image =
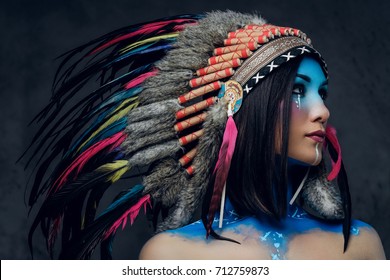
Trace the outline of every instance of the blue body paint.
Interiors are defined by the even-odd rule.
[[[237,234],[244,234],[240,229],[248,227],[255,229],[259,232],[258,240],[268,248],[271,259],[285,259],[285,254],[287,253],[289,241],[296,235],[318,230],[335,233],[342,235],[342,224],[329,223],[315,218],[296,205],[289,206],[289,210],[285,219],[278,223],[265,219],[262,221],[253,216],[241,217],[237,214],[228,199],[226,200],[224,217],[222,230],[225,232],[231,231]],[[206,232],[200,220],[178,229],[166,231],[194,241],[206,241]],[[361,227],[369,227],[369,225],[357,220],[353,220],[351,227],[351,235],[358,235]],[[215,217],[213,225],[214,230],[219,233],[218,227],[219,219]]]

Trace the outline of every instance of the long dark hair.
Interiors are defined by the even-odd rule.
[[[278,220],[286,216],[287,208],[287,173],[290,108],[291,97],[298,68],[304,56],[302,56],[289,62],[272,72],[260,83],[250,93],[245,99],[240,110],[235,116],[235,120],[238,130],[236,145],[227,181],[227,194],[235,210],[241,215],[255,215],[261,219],[265,215]],[[351,222],[351,207],[349,189],[347,177],[343,163],[337,180],[343,205],[344,216],[343,221],[344,251],[347,249]],[[324,158],[317,167],[312,168],[311,173],[315,173],[325,169]],[[330,155],[335,162],[337,156],[332,145],[328,145]],[[280,154],[276,154],[276,142],[280,147]],[[281,139],[277,143],[276,139]]]
[[[287,164],[290,111],[290,101],[296,75],[302,56],[289,62],[273,71],[246,96],[240,111],[235,115],[235,121],[239,132],[227,182],[227,193],[236,211],[241,214],[248,215],[264,216],[264,213],[274,218],[279,219],[285,216],[287,205]],[[275,142],[277,136],[280,140],[280,160],[276,161]]]

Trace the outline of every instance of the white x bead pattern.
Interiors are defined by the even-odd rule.
[[[280,65],[276,65],[273,60],[271,63],[272,64],[270,64],[266,66],[270,68],[270,72],[275,68],[276,68]]]
[[[288,61],[292,58],[295,58],[295,56],[290,54],[292,53],[290,52],[289,52],[286,54],[281,56],[286,58],[286,61]]]
[[[244,91],[247,93],[249,93],[252,88],[253,87],[249,87],[248,85],[249,84],[245,85]]]
[[[310,53],[310,51],[304,46],[297,49],[301,50],[301,54],[306,53],[304,52]]]
[[[255,80],[255,84],[256,84],[260,81],[259,80],[265,77],[264,75],[260,75],[260,73],[258,73],[253,77],[251,78]]]

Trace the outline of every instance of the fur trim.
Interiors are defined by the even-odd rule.
[[[301,203],[302,207],[308,212],[313,215],[320,218],[330,220],[342,220],[344,217],[344,213],[341,199],[339,189],[331,182],[327,180],[325,170],[321,168],[321,170],[313,176],[313,175],[307,179],[303,188],[301,196],[302,196]]]
[[[200,205],[207,187],[215,163],[218,156],[219,149],[222,138],[227,116],[224,103],[221,102],[210,109],[208,118],[204,125],[205,132],[199,143],[197,156],[195,158],[193,163],[196,171],[193,177],[189,180],[182,178],[176,182],[179,184],[184,184],[181,189],[174,209],[171,215],[160,224],[157,229],[157,233],[169,229],[174,229],[180,227],[189,223],[194,213]]]

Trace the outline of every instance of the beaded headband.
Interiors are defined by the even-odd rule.
[[[224,85],[223,91],[197,103],[189,105],[176,113],[177,122],[174,126],[176,132],[181,132],[191,127],[204,122],[207,116],[204,110],[217,103],[219,99],[226,95],[225,90],[234,95],[229,97],[235,100],[231,110],[234,115],[239,109],[243,99],[255,86],[262,79],[275,69],[284,63],[301,55],[313,53],[318,56],[323,65],[323,69],[327,73],[325,62],[320,55],[311,45],[311,41],[304,33],[297,29],[276,26],[268,24],[257,25],[251,24],[228,34],[228,38],[224,40],[224,47],[214,48],[213,56],[208,59],[208,65],[196,71],[197,77],[190,80],[189,84],[192,89],[191,91],[178,97],[179,103],[183,105],[196,98],[221,89]],[[186,167],[187,174],[191,175],[196,171],[190,163],[196,155],[196,146],[179,159],[181,166]],[[179,137],[180,145],[184,146],[196,140],[203,135],[205,130],[201,129]],[[227,82],[221,82],[225,79],[230,78]]]

